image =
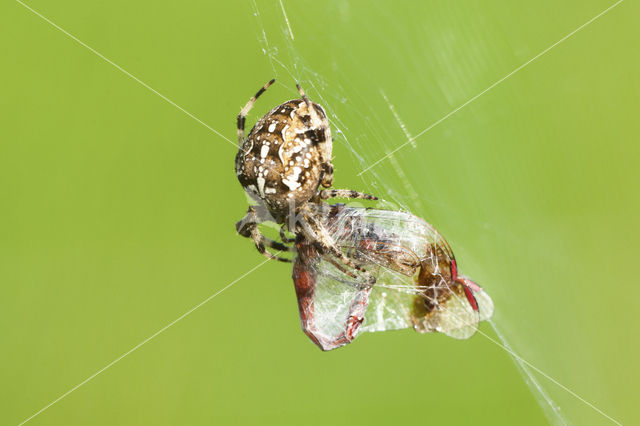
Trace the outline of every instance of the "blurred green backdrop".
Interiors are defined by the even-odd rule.
[[[274,75],[279,81],[258,104],[247,123],[293,95],[296,79],[329,111],[334,126],[336,185],[374,192],[428,219],[451,241],[464,273],[479,281],[495,300],[497,325],[517,353],[619,422],[640,423],[637,407],[639,285],[633,270],[638,254],[639,72],[637,2],[625,1],[495,87],[362,176],[359,172],[408,139],[388,104],[392,105],[411,136],[419,133],[613,4],[605,0],[516,2],[504,1],[283,1],[294,37],[292,41],[279,1],[98,2],[30,0],[28,5],[233,141],[236,113],[257,88]],[[250,242],[236,235],[233,224],[244,214],[247,202],[233,172],[234,146],[13,0],[0,5],[3,34],[0,164],[0,424],[18,424],[262,261]],[[301,332],[289,266],[269,262],[30,421],[33,425],[378,424],[539,424],[567,421],[577,424],[612,424],[609,420],[545,378],[534,376],[561,410],[560,418],[541,405],[506,352],[481,335],[462,342],[439,335],[419,335],[409,330],[365,335],[344,349],[322,354]],[[486,323],[481,330],[495,337]]]

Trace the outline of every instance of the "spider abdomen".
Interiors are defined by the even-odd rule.
[[[273,109],[256,123],[243,143],[236,157],[236,173],[241,184],[253,197],[263,200],[273,216],[281,220],[288,215],[292,208],[303,205],[313,197],[320,185],[327,187],[331,185],[332,171],[331,159],[332,143],[330,129],[325,112],[319,105],[302,99],[287,101]]]

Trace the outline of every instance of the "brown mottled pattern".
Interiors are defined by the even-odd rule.
[[[245,140],[236,157],[236,171],[240,184],[254,196],[263,200],[275,218],[280,219],[288,216],[292,203],[297,209],[314,196],[320,184],[326,187],[331,185],[331,161],[332,141],[328,122],[325,112],[319,105],[312,103],[313,111],[308,108],[303,99],[287,101],[276,107],[258,121]]]
[[[310,206],[320,204],[332,194],[349,197],[375,199],[375,197],[349,190],[318,191],[319,186],[326,188],[332,186],[333,166],[331,162],[332,142],[328,119],[322,107],[310,101],[299,84],[296,85],[301,98],[283,103],[272,110],[258,121],[246,138],[244,137],[245,119],[260,95],[276,81],[270,79],[247,103],[241,110],[237,118],[239,149],[236,159],[236,174],[243,187],[257,202],[255,206],[250,206],[244,218],[236,223],[236,229],[241,235],[252,239],[259,252],[268,258],[286,261],[292,260],[269,252],[265,248],[294,252],[296,247],[284,245],[263,235],[258,228],[261,223],[272,221],[279,224],[296,235],[296,240],[303,238],[316,247],[323,255],[335,257],[339,263],[351,269],[363,272],[364,280],[370,286],[376,279],[336,247],[327,232],[312,213]],[[356,276],[351,272],[338,266],[349,276]]]
[[[431,247],[431,255],[422,261],[420,272],[417,279],[417,285],[424,288],[424,292],[417,295],[414,300],[414,306],[413,317],[418,321],[414,324],[419,330],[422,326],[420,322],[427,317],[437,312],[438,306],[442,304],[451,297],[451,291],[453,282],[450,270],[450,261],[451,257],[445,253],[441,247]]]

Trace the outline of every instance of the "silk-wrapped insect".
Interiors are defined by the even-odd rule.
[[[456,261],[448,242],[426,221],[407,212],[350,207],[340,204],[330,205],[313,205],[315,217],[319,217],[336,245],[343,253],[375,278],[375,284],[357,271],[347,271],[338,260],[319,252],[318,246],[303,238],[298,238],[296,245],[298,255],[294,263],[293,276],[303,330],[311,340],[323,350],[331,350],[350,343],[359,333],[408,328],[413,328],[420,333],[440,332],[459,339],[466,339],[474,334],[480,321],[490,318],[493,312],[493,301],[478,285],[466,277],[459,275]]]

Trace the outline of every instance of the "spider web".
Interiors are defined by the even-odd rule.
[[[434,135],[428,140],[412,141],[413,137],[430,121],[423,118],[416,124],[406,117],[421,117],[420,110],[429,111],[431,101],[452,105],[473,91],[465,82],[463,72],[448,80],[432,76],[412,59],[415,54],[410,37],[417,32],[416,19],[400,23],[391,21],[385,30],[393,32],[397,38],[404,39],[406,44],[390,46],[383,35],[357,15],[348,2],[328,2],[324,16],[307,16],[301,4],[250,0],[250,10],[255,19],[257,40],[279,87],[293,98],[298,98],[294,83],[300,82],[310,98],[324,106],[329,118],[334,140],[334,185],[338,188],[351,188],[375,194],[384,199],[378,207],[409,211],[433,223],[464,223],[496,233],[512,243],[517,238],[496,224],[481,223],[448,201],[457,181],[451,178],[451,173],[465,173],[463,164],[474,162],[473,158],[465,154],[465,144],[453,146],[460,167],[448,174],[442,164],[448,162],[452,168],[452,160],[426,154],[431,149],[442,152]],[[527,327],[515,315],[520,310],[527,311],[526,301],[513,301],[502,282],[481,282],[495,302],[496,314],[490,322],[500,346],[510,354],[519,372],[551,423],[564,424],[570,423],[555,399],[562,400],[564,405],[575,402],[568,393],[590,405],[568,389],[556,382],[566,393],[539,375],[554,380],[533,366],[543,364],[546,371],[553,370],[553,359],[546,357],[543,345],[534,346],[528,342],[535,337],[526,333]],[[354,26],[383,49],[395,49],[399,65],[392,68],[400,75],[385,75],[355,63],[358,59],[348,44],[342,42],[339,28]],[[438,37],[444,49],[428,53],[441,58],[451,54],[446,47],[454,44],[453,35],[429,33],[430,37]],[[477,265],[470,272],[466,259],[474,256],[463,247],[454,247],[466,274],[482,273],[483,266]],[[416,104],[409,110],[396,102],[394,94],[408,90],[416,93]],[[405,167],[412,157],[421,158],[423,170],[413,171]],[[470,59],[476,68],[486,68],[487,59],[478,56]],[[388,160],[370,169],[371,163],[388,154]],[[257,87],[272,76],[261,76],[253,83]],[[398,155],[391,153],[398,146],[411,141]],[[371,3],[374,13],[385,14],[379,5]],[[346,70],[361,69],[356,77]],[[444,129],[439,134],[447,137],[449,130]],[[412,80],[423,73],[427,76],[419,80]],[[385,78],[378,81],[373,76]]]

